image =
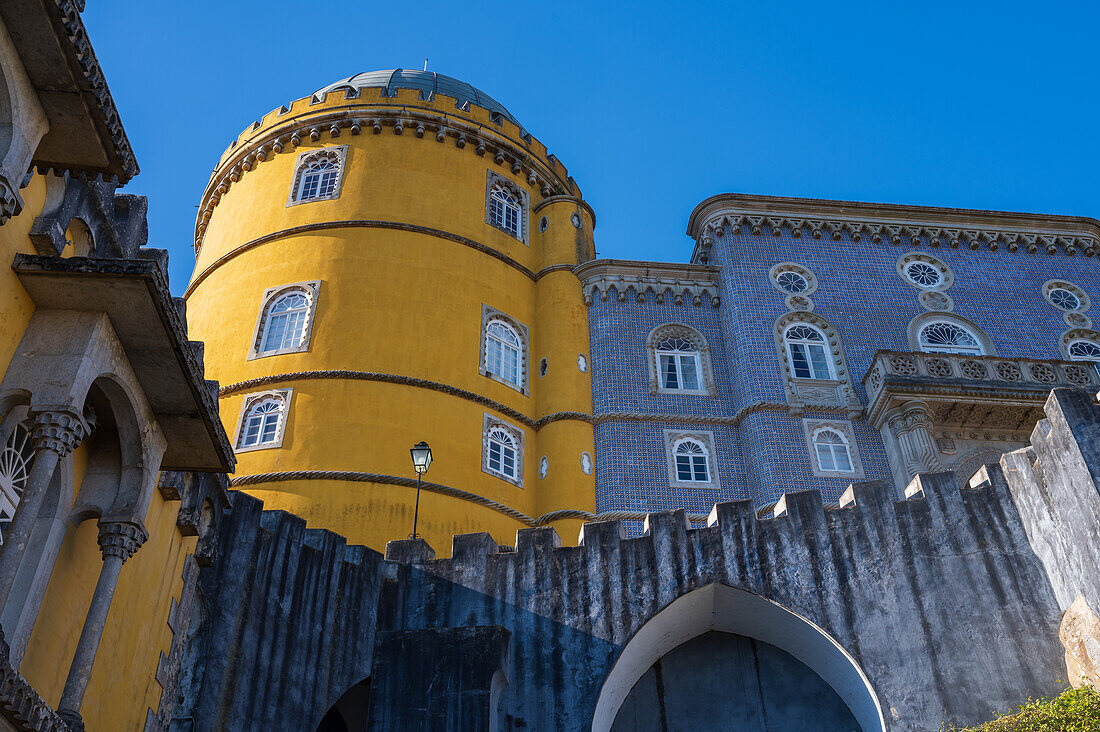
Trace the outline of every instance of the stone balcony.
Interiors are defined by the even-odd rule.
[[[983,461],[996,460],[999,454],[1026,444],[1052,388],[1073,388],[1095,392],[1100,390],[1100,375],[1090,363],[948,354],[878,351],[863,381],[869,398],[868,419],[882,435],[899,489],[918,472],[926,470],[954,470],[964,482]]]

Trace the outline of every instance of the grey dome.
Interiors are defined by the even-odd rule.
[[[421,99],[431,100],[437,92],[457,99],[459,106],[471,103],[507,118],[522,128],[521,124],[503,105],[473,86],[458,79],[430,71],[399,69],[362,72],[319,89],[312,96],[319,99],[326,93],[336,91],[358,90],[364,88],[383,88],[385,96],[395,96],[395,89],[414,89],[419,91]]]

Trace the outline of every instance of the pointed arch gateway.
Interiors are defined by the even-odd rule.
[[[645,623],[626,644],[604,682],[595,707],[592,725],[593,732],[609,732],[635,687],[657,662],[705,634],[715,632],[749,639],[773,646],[808,668],[839,696],[862,732],[883,732],[886,728],[880,703],[869,681],[854,659],[841,645],[818,626],[781,605],[758,595],[722,584],[715,583],[692,591],[675,600]]]

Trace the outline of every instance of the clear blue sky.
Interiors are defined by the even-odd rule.
[[[1100,204],[1096,35],[1100,13],[1097,3],[873,2],[548,3],[394,2],[246,2],[89,0],[84,19],[143,171],[126,189],[149,197],[150,245],[170,249],[173,292],[182,292],[194,263],[191,247],[196,206],[217,157],[244,127],[270,110],[356,72],[391,67],[419,68],[429,56],[429,69],[466,80],[500,101],[565,163],[597,213],[596,243],[600,257],[686,261],[692,247],[683,230],[694,205],[714,193],[733,192],[1100,216]]]

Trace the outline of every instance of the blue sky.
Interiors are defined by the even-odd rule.
[[[684,231],[694,205],[716,193],[733,192],[1100,216],[1096,32],[1100,9],[1095,3],[846,3],[798,2],[624,3],[257,2],[192,0],[186,3],[90,0],[83,18],[143,171],[125,190],[149,196],[150,244],[170,250],[172,290],[182,293],[194,262],[191,246],[197,203],[218,155],[244,127],[270,110],[359,71],[397,67],[420,68],[428,56],[430,69],[468,81],[500,101],[568,167],[597,214],[596,243],[600,257],[686,261],[692,246]]]

